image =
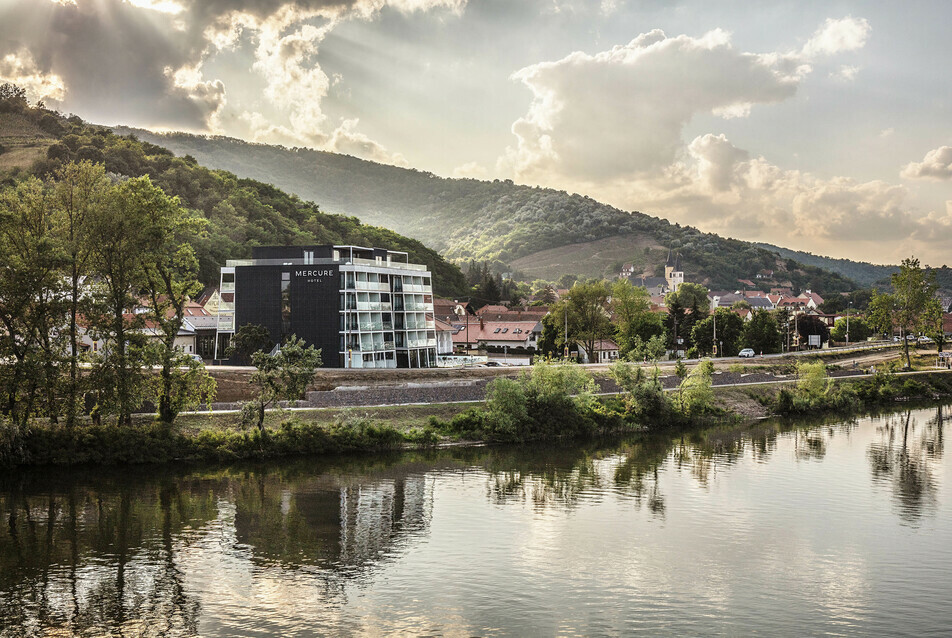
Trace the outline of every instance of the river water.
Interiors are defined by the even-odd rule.
[[[20,472],[0,479],[0,636],[69,635],[194,636],[444,635],[448,636],[735,635],[949,635],[952,630],[952,463],[944,451],[949,408],[930,407],[841,421],[754,424],[709,429],[680,436],[646,436],[566,447],[488,448],[328,460],[308,459],[237,466]]]

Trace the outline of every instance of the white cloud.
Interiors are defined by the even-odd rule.
[[[455,167],[452,172],[452,177],[482,179],[488,177],[488,169],[477,162],[474,161]]]
[[[869,23],[864,19],[856,19],[849,16],[841,19],[828,18],[804,46],[801,53],[808,58],[832,55],[844,51],[852,51],[862,48],[865,44],[871,30]]]
[[[927,153],[922,162],[911,162],[902,169],[901,174],[902,178],[943,181],[952,179],[952,146],[942,146]]]
[[[879,137],[884,139],[890,137],[895,134],[895,129],[891,127],[884,129],[879,133]]]
[[[855,80],[855,79],[859,72],[860,68],[856,66],[846,65],[842,65],[835,71],[830,73],[831,78],[837,79],[849,82]]]
[[[17,53],[11,53],[0,58],[0,82],[7,82],[18,85],[25,90],[28,98],[32,101],[47,100],[59,102],[66,97],[66,85],[61,77],[53,73],[45,73],[38,69],[31,54],[27,51],[21,51]]]
[[[521,69],[512,75],[532,92],[532,101],[526,114],[511,126],[517,145],[508,148],[499,163],[501,170],[511,170],[517,177],[530,179],[558,175],[595,179],[657,170],[669,164],[683,147],[681,136],[684,126],[698,113],[712,113],[726,119],[746,117],[755,105],[779,102],[793,96],[802,77],[811,70],[798,55],[776,53],[762,54],[746,53],[733,48],[729,34],[717,28],[699,38],[682,35],[668,38],[660,29],[645,33],[626,44],[592,55],[577,51],[555,62],[542,62]]]
[[[406,167],[408,163],[400,153],[390,153],[387,149],[364,134],[357,131],[358,119],[354,118],[345,120],[334,130],[325,146],[326,150],[361,157],[369,160]]]

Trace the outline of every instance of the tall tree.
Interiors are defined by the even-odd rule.
[[[97,281],[92,290],[93,302],[89,314],[93,335],[104,340],[105,344],[93,370],[97,394],[97,414],[102,411],[115,413],[120,424],[130,424],[132,411],[139,405],[143,388],[146,338],[143,333],[145,315],[136,311],[139,304],[138,294],[142,287],[143,277],[139,252],[148,248],[145,242],[147,223],[145,211],[136,198],[136,192],[147,178],[129,180],[109,189],[103,200],[103,205],[96,208],[88,226],[91,236],[95,238],[92,259],[93,271]]]
[[[738,352],[744,329],[744,321],[734,312],[726,308],[717,308],[714,313],[695,324],[692,330],[692,342],[700,355],[712,355],[715,339],[715,329],[719,356],[734,356]]]
[[[616,326],[616,335],[621,355],[625,356],[636,347],[636,343],[640,345],[664,334],[664,325],[662,316],[658,313],[651,312],[651,301],[646,289],[634,286],[628,279],[620,279],[611,285],[611,306]]]
[[[60,324],[61,281],[59,268],[62,256],[52,235],[49,197],[40,181],[34,178],[19,184],[15,189],[4,191],[0,197],[0,357],[5,361],[0,370],[4,394],[4,411],[21,433],[27,425],[36,407],[38,398],[45,394],[46,414],[56,417],[57,360],[61,355],[55,340],[55,327]]]
[[[130,181],[126,194],[129,205],[137,209],[136,216],[141,218],[144,224],[142,231],[143,246],[137,253],[144,295],[145,317],[159,339],[152,350],[156,362],[159,366],[158,417],[162,422],[171,423],[178,414],[177,406],[182,404],[178,389],[182,387],[175,378],[184,366],[192,374],[200,374],[199,370],[191,370],[186,357],[176,346],[176,341],[185,320],[185,305],[203,288],[198,280],[198,262],[188,241],[205,227],[203,221],[192,217],[179,204],[177,198],[171,198],[145,178]]]
[[[599,281],[577,282],[570,290],[567,296],[567,301],[576,319],[576,324],[570,332],[571,336],[582,343],[591,361],[595,359],[595,344],[600,340],[610,337],[614,330],[607,311],[609,289],[606,283]]]
[[[708,291],[703,285],[687,282],[678,286],[678,290],[667,294],[665,301],[669,314],[668,322],[669,329],[675,349],[686,349],[692,346],[691,337],[693,328],[696,323],[705,319],[710,314],[710,302],[707,296]],[[678,346],[678,338],[684,339],[684,343]]]
[[[89,232],[88,225],[93,215],[92,209],[101,205],[108,183],[103,165],[86,162],[68,164],[55,174],[53,195],[56,209],[56,230],[65,252],[65,276],[68,289],[67,299],[68,309],[67,328],[69,368],[68,377],[65,383],[65,413],[67,426],[72,427],[75,423],[78,407],[78,398],[81,394],[81,377],[79,373],[79,331],[78,322],[85,294],[83,284],[88,275],[95,239]]]
[[[743,344],[759,353],[774,353],[779,352],[782,339],[780,328],[772,312],[763,309],[756,309],[753,313],[750,321],[744,327]]]
[[[930,318],[934,321],[937,307],[941,314],[940,303],[936,296],[937,288],[934,270],[925,270],[921,267],[918,259],[911,257],[902,261],[899,271],[891,276],[891,282],[894,290],[893,317],[894,323],[902,329],[904,335],[914,335],[918,333],[931,331]],[[907,366],[911,368],[911,358],[909,352],[908,340],[904,338],[903,345]]]

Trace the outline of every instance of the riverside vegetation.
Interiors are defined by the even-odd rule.
[[[685,372],[678,388],[667,393],[661,387],[659,369],[619,361],[610,371],[622,392],[612,397],[597,396],[593,376],[579,365],[540,361],[516,379],[498,378],[489,385],[485,403],[448,417],[431,417],[428,423],[407,430],[384,422],[373,414],[347,410],[336,415],[330,424],[323,424],[296,413],[282,413],[278,427],[205,428],[193,433],[162,422],[148,422],[128,428],[112,423],[68,429],[34,421],[20,436],[14,450],[9,422],[0,421],[0,466],[93,463],[144,463],[176,460],[219,461],[311,454],[380,451],[437,445],[442,439],[507,443],[580,438],[620,433],[690,427],[741,418],[719,403],[712,384],[713,365],[706,361]],[[952,395],[952,375],[940,373],[907,377],[887,368],[859,381],[832,383],[823,362],[799,362],[797,383],[790,388],[769,388],[753,394],[772,414],[787,415],[833,411],[856,411],[871,405],[910,400],[934,400]]]

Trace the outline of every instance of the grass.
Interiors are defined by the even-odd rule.
[[[51,136],[20,114],[2,113],[0,117],[0,144],[5,150],[0,156],[0,172],[5,172],[15,168],[27,168],[36,160],[45,158],[48,147],[55,141]]]
[[[431,416],[446,421],[476,404],[432,404],[428,405],[414,405],[358,408],[319,408],[308,410],[282,411],[272,411],[265,414],[265,429],[276,431],[287,418],[292,417],[297,421],[326,427],[332,425],[340,413],[367,415],[378,423],[405,432],[415,429],[422,429],[429,423]],[[238,413],[198,413],[179,416],[175,425],[185,435],[193,436],[208,430],[227,432],[236,432],[242,429],[238,424]],[[152,421],[152,415],[141,415],[136,418],[144,423]]]
[[[564,274],[573,274],[582,277],[601,277],[618,275],[610,270],[618,262],[633,264],[639,272],[644,269],[653,270],[655,266],[664,262],[666,254],[662,248],[645,236],[629,234],[554,248],[540,251],[513,261],[511,265],[513,269],[525,274],[530,279],[556,280]],[[646,258],[644,251],[646,246],[653,249]]]

